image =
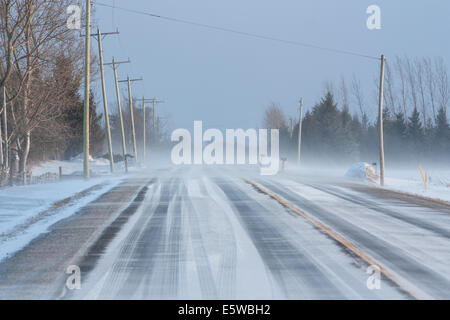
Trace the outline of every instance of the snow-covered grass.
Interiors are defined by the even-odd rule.
[[[441,200],[450,201],[450,169],[439,168],[439,169],[428,168],[424,166],[423,168],[424,176],[426,173],[427,179],[427,189],[425,187],[419,168],[386,170],[385,188],[393,190],[415,194],[426,197],[439,199]]]
[[[117,177],[101,177],[86,181],[82,179],[37,185],[19,186],[4,188],[0,190],[0,260],[1,260],[24,247],[32,240],[41,234],[46,232],[49,226],[62,219],[66,218],[75,213],[79,209],[95,199],[101,194],[109,190],[119,183],[121,179]]]
[[[385,173],[385,184],[384,188],[391,190],[418,195],[425,197],[438,199],[450,202],[450,165],[447,167],[440,167],[424,164],[422,166],[423,172],[427,179],[427,189],[425,189],[421,173],[420,172],[418,163],[399,164],[393,165],[387,162]],[[286,172],[298,173],[306,177],[315,177],[329,179],[348,179],[353,182],[368,183],[376,187],[376,184],[366,181],[367,179],[359,179],[356,174],[351,178],[347,173],[358,164],[345,166],[316,166],[304,165],[300,170],[293,163],[287,168]]]

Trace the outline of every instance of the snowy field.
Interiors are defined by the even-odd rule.
[[[426,173],[428,178],[427,187],[426,189],[424,185],[421,174],[418,168],[416,170],[412,169],[408,170],[387,170],[386,175],[386,183],[385,188],[393,190],[405,192],[431,198],[434,198],[446,201],[450,201],[450,169],[430,169],[423,167],[424,173]]]
[[[422,165],[423,175],[427,177],[427,187],[426,189],[418,165],[405,165],[404,168],[387,166],[385,172],[385,189],[393,190],[429,198],[433,198],[450,202],[450,166],[447,168]],[[336,179],[347,179],[353,182],[359,182],[374,185],[373,183],[360,179],[345,177],[351,166],[346,167],[342,166],[341,167],[335,166],[311,167],[307,166],[299,170],[293,166],[288,166],[286,172],[298,173],[306,177],[318,177]]]
[[[61,166],[63,175],[77,175],[81,176],[83,173],[83,160],[80,156],[70,161],[59,161],[55,160],[46,162],[32,168],[32,174],[35,178],[47,173],[59,174],[59,169]],[[90,168],[93,174],[98,175],[110,174],[110,167],[109,160],[105,159],[90,159]],[[124,162],[114,164],[117,171],[124,171]]]

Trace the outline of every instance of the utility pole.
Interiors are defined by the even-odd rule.
[[[302,131],[303,113],[303,98],[301,98],[300,101],[300,109],[299,124],[298,143],[298,166],[300,166],[301,158],[301,151],[302,135]]]
[[[117,70],[117,66],[123,64],[130,63],[130,62],[129,58],[128,61],[116,62],[114,57],[112,63],[104,64],[107,65],[112,65],[113,69],[115,82],[116,92],[117,103],[118,107],[118,111],[120,122],[121,128],[122,144],[123,158],[125,165],[125,171],[128,172],[127,154],[126,143],[124,127],[122,111],[121,105],[120,92],[118,79]]]
[[[142,98],[143,112],[143,160],[145,164],[147,159],[146,153],[147,149],[147,125],[146,106],[146,102],[153,102],[154,99],[145,99],[145,97]]]
[[[146,110],[145,101],[145,97],[142,98],[143,116],[143,160],[145,166],[146,160]]]
[[[141,81],[143,80],[142,78],[138,79],[131,79],[128,75],[127,80],[118,81],[121,83],[126,82],[128,86],[129,104],[131,121],[132,131],[133,144],[134,152],[134,158],[136,163],[138,162],[138,158],[136,140],[135,128],[134,117],[134,112],[131,87],[131,82]]]
[[[119,32],[115,32],[105,33],[103,35],[97,27],[97,34],[92,36],[97,38],[98,42],[99,58],[101,76],[102,88],[102,92],[104,108],[105,120],[106,126],[108,147],[110,159],[110,169],[112,174],[114,171],[114,158],[112,144],[110,125],[108,108],[106,90],[104,71],[103,59],[102,38],[105,36],[113,34],[119,34]]]
[[[289,130],[290,135],[290,139],[294,138],[293,137],[294,125],[293,121],[295,120],[291,117],[289,119],[290,123]]]
[[[84,142],[83,140],[84,162],[84,175],[85,179],[89,179],[90,175],[89,160],[89,139],[90,131],[89,133],[90,126],[89,122],[90,118],[89,113],[90,82],[90,38],[91,2],[90,0],[86,0],[86,24],[85,47],[85,76],[84,109],[83,128]]]
[[[379,103],[379,131],[380,153],[380,185],[384,187],[385,181],[385,172],[384,151],[384,137],[383,120],[384,122],[383,115],[383,110],[384,88],[384,84],[385,62],[386,60],[384,55],[381,55],[381,65],[380,80]]]
[[[154,134],[155,138],[158,138],[158,133],[159,133],[157,129],[156,119],[156,107],[159,103],[160,104],[164,103],[164,101],[158,100],[155,98],[153,99],[152,100],[153,108],[152,112],[153,120],[153,126]]]

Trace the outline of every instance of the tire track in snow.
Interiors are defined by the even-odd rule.
[[[172,198],[173,192],[173,179],[169,179],[169,183],[163,182],[161,189],[160,201],[153,214],[149,213],[149,218],[144,225],[136,224],[137,232],[142,231],[136,243],[132,254],[126,267],[127,276],[120,289],[116,294],[116,298],[133,298],[138,292],[139,287],[143,284],[148,284],[144,286],[143,296],[148,295],[149,284],[148,283],[153,275],[156,261],[156,256],[164,254],[165,246],[164,240],[165,238],[165,229],[169,204]]]
[[[115,261],[112,266],[107,272],[106,279],[100,284],[101,288],[98,297],[111,299],[118,298],[117,293],[126,282],[128,274],[127,272],[132,266],[130,263],[133,252],[137,242],[143,230],[135,227],[136,225],[141,226],[146,225],[151,216],[151,215],[140,214],[135,224],[125,238],[122,245],[118,248],[119,251]],[[144,201],[144,211],[152,211],[152,209],[156,208],[155,204],[159,202],[161,185],[159,180],[155,178],[155,182],[151,186],[147,193],[147,197]],[[145,202],[150,203],[150,205],[145,205]]]
[[[317,205],[311,201],[289,190],[280,184],[261,179],[257,181],[266,188],[285,199],[291,203],[318,218],[324,223],[348,239],[386,265],[405,279],[410,282],[427,296],[438,298],[446,298],[450,297],[450,281],[429,267],[403,253],[401,249],[366,231],[356,225]],[[398,287],[400,291],[403,288]]]
[[[234,299],[236,295],[237,259],[238,254],[237,251],[237,240],[233,226],[224,208],[220,210],[216,210],[222,214],[220,215],[223,223],[221,225],[222,236],[226,238],[226,242],[222,246],[222,256],[217,276],[217,293],[220,299]],[[200,185],[203,194],[205,194],[208,198],[213,200],[216,206],[220,209],[220,203],[216,198],[218,194],[212,190],[214,189],[221,190],[215,183],[209,187],[206,186],[206,181],[213,183],[210,179],[204,177]]]
[[[191,241],[193,248],[196,267],[203,299],[217,299],[218,297],[212,270],[209,261],[203,238],[201,232],[199,222],[198,215],[191,198],[189,195],[185,184],[183,182],[182,189],[182,198],[187,206],[186,214],[188,215],[190,234]]]
[[[149,287],[155,287],[155,282],[157,283],[156,288],[160,287],[160,293],[154,296],[159,299],[177,299],[179,295],[179,288],[180,276],[183,274],[182,269],[182,261],[184,261],[185,252],[183,242],[183,236],[182,231],[183,225],[182,221],[181,200],[180,190],[181,188],[181,179],[175,179],[173,183],[176,188],[176,190],[169,205],[167,221],[168,233],[166,239],[162,264],[161,273],[155,273],[155,274]]]
[[[378,212],[398,220],[416,227],[430,231],[441,236],[445,238],[450,239],[450,230],[442,228],[432,223],[430,223],[424,220],[402,214],[379,205],[373,201],[369,200],[370,199],[360,197],[353,194],[350,194],[342,190],[338,190],[330,186],[327,187],[314,184],[304,184],[317,190],[324,192],[339,198],[367,208]]]
[[[275,217],[272,221],[267,218],[273,214],[253,199],[252,199],[238,188],[236,184],[231,182],[216,178],[216,182],[236,208],[236,212],[255,245],[264,262],[283,291],[284,295],[288,298],[297,298],[300,296],[311,298],[311,296],[318,297],[325,297],[337,299],[345,298],[338,288],[327,277],[309,257],[286,239],[278,228]]]

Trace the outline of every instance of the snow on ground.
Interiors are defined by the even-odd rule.
[[[393,190],[415,194],[426,197],[439,199],[441,200],[450,201],[450,169],[428,169],[427,167],[423,167],[424,175],[426,174],[428,179],[427,188],[426,190],[419,168],[407,170],[386,170],[385,188]]]
[[[56,160],[43,163],[37,166],[32,169],[32,175],[37,177],[47,173],[59,174],[59,167],[61,167],[63,175],[81,175],[83,171],[83,159],[77,157],[70,161],[58,161]],[[110,171],[110,165],[109,160],[105,159],[90,159],[90,168],[94,174],[108,174]],[[114,165],[118,170],[123,169],[123,163],[119,163]]]
[[[419,163],[411,163],[395,164],[386,163],[385,176],[385,184],[384,188],[391,190],[447,201],[450,201],[450,167],[439,167],[432,165],[422,164],[423,175],[427,177],[427,190],[425,187],[419,167]],[[372,182],[365,182],[360,179],[348,175],[349,171],[356,171],[363,172],[362,162],[357,164],[345,166],[331,165],[324,166],[316,165],[318,166],[303,165],[301,169],[292,164],[287,168],[286,172],[298,173],[306,177],[314,177],[330,179],[347,179],[353,182],[367,183],[374,186]],[[379,173],[379,167],[375,168],[377,176]]]
[[[39,235],[46,232],[48,227],[60,220],[68,217],[76,212],[80,208],[94,200],[101,194],[109,190],[119,183],[121,179],[117,177],[104,177],[100,178],[96,178],[86,181],[82,179],[35,185],[8,187],[0,190],[0,260],[5,258],[24,247],[32,240]],[[72,200],[60,202],[71,197],[77,197]]]

